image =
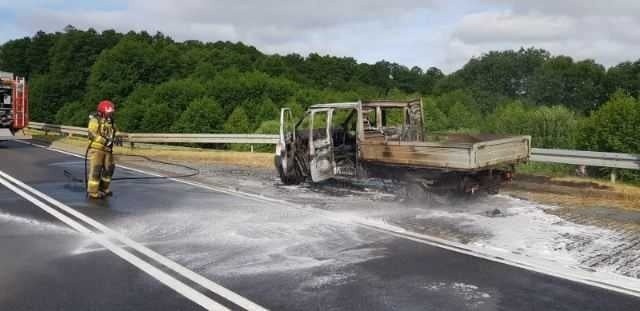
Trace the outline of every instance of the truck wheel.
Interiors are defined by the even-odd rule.
[[[296,185],[301,183],[302,181],[302,177],[300,176],[295,168],[292,169],[288,172],[284,172],[280,156],[275,156],[274,159],[274,163],[280,178],[281,182],[286,185]]]

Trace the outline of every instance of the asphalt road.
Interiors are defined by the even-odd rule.
[[[113,186],[115,196],[103,202],[88,201],[81,186],[63,175],[65,169],[81,177],[84,165],[80,158],[18,143],[3,143],[0,147],[0,171],[13,177],[190,270],[263,307],[274,310],[637,310],[640,302],[638,298],[450,251],[327,219],[306,211],[218,192],[167,180],[116,181]],[[7,187],[0,186],[0,310],[200,310],[202,304],[173,289],[159,280],[158,273],[148,273],[94,240],[90,235],[80,233]],[[223,292],[210,290],[149,258],[140,252],[115,241],[117,248],[121,247],[174,279],[170,284],[180,283],[229,309],[242,309],[234,298]],[[115,176],[141,176],[136,173],[119,168]],[[28,188],[20,188],[29,195]],[[71,214],[55,208],[67,216]]]

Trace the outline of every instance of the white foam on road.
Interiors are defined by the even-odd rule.
[[[378,258],[384,255],[385,249],[377,248],[369,245],[387,237],[376,234],[363,235],[362,230],[357,228],[334,223],[302,211],[290,211],[284,215],[277,209],[250,209],[240,206],[232,208],[190,208],[189,202],[183,202],[183,208],[146,215],[135,215],[110,223],[111,227],[127,236],[139,241],[144,241],[155,248],[161,249],[163,254],[188,267],[212,275],[246,275],[311,269],[322,267],[338,268]]]
[[[629,265],[624,258],[595,266],[585,265],[589,259],[603,254],[611,254],[628,242],[620,240],[620,233],[615,231],[599,227],[579,224],[567,221],[558,216],[544,212],[557,207],[538,204],[518,199],[502,196],[494,198],[491,203],[485,202],[469,204],[466,209],[445,210],[447,209],[426,210],[415,217],[418,219],[441,218],[451,218],[459,221],[459,226],[472,227],[487,234],[479,236],[468,244],[480,248],[490,249],[494,252],[513,253],[526,257],[545,260],[569,267],[578,267],[605,272],[617,272],[626,276],[640,276],[640,265]],[[497,208],[501,213],[491,216],[491,212]],[[639,256],[631,252],[631,256]]]
[[[20,227],[29,232],[54,232],[58,234],[72,234],[77,235],[77,232],[65,226],[61,226],[48,222],[40,221],[32,218],[28,218],[14,215],[6,213],[0,212],[0,224],[5,223],[14,223],[23,226],[28,226],[26,227]]]

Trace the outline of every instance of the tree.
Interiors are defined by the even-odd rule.
[[[161,70],[156,62],[157,52],[154,48],[151,43],[137,37],[132,36],[128,36],[123,39],[113,48],[101,54],[91,68],[91,74],[88,81],[89,87],[89,97],[91,101],[97,101],[103,98],[110,98],[117,102],[124,100],[137,86],[149,83],[160,83],[169,79],[167,75],[161,75]]]
[[[424,95],[433,94],[435,90],[436,84],[445,77],[445,76],[441,70],[435,67],[430,67],[418,80],[417,90]]]
[[[530,134],[530,116],[531,112],[529,107],[528,107],[520,101],[514,101],[505,105],[498,107],[495,112],[490,115],[486,118],[485,126],[484,130],[488,132],[503,134],[507,134],[518,135],[523,134],[527,135]]]
[[[575,113],[563,106],[558,106],[548,107],[544,106],[535,109],[530,115],[529,128],[528,134],[533,136],[532,137],[534,147],[549,148],[574,149],[576,146],[576,137],[578,133],[578,119]]]
[[[465,88],[475,91],[482,90],[512,98],[517,98],[528,95],[530,78],[536,69],[540,67],[549,57],[549,53],[543,50],[531,48],[527,49],[521,48],[520,50],[492,51],[485,54],[478,58],[473,58],[451,77],[452,81],[447,81],[443,82],[458,88]],[[449,89],[444,91],[451,91],[450,87]],[[446,80],[450,80],[448,76]]]
[[[502,106],[487,118],[486,126],[484,130],[492,133],[516,135],[532,135],[532,146],[540,148],[559,148],[570,149],[575,147],[578,121],[576,114],[565,107],[561,106],[545,107],[528,107],[521,102],[515,101]]]
[[[170,108],[166,103],[156,103],[146,108],[140,126],[140,130],[145,132],[158,133],[163,133],[170,132],[171,127],[174,122],[176,118],[176,112]]]
[[[0,50],[0,70],[14,73],[18,75],[28,77],[31,69],[28,60],[25,56],[27,55],[31,43],[31,39],[27,37],[19,39],[11,40],[4,44]]]
[[[251,121],[255,124],[260,124],[260,122],[267,120],[276,120],[279,116],[279,111],[278,107],[274,104],[272,100],[268,98],[261,98],[256,101],[248,101],[242,106],[248,111],[253,111],[254,113],[249,116],[250,121]]]
[[[40,75],[35,75],[29,82],[30,119],[41,122],[53,122],[56,117],[56,113],[60,110],[63,105],[60,101],[61,100],[57,95],[59,92],[59,88],[64,87],[57,81],[52,81],[49,74],[44,74]]]
[[[240,106],[235,108],[227,120],[224,124],[224,129],[225,133],[250,133],[251,126],[249,123],[249,119],[244,109]]]
[[[56,39],[59,36],[55,34],[49,34],[39,30],[34,37],[32,37],[25,59],[29,65],[29,77],[35,74],[43,74],[49,71],[49,52],[55,43]]]
[[[85,126],[88,124],[88,120],[90,112],[86,108],[81,102],[73,102],[65,104],[56,114],[55,117],[55,122],[59,124],[63,124],[77,126]]]
[[[557,56],[544,63],[541,67],[537,69],[532,79],[530,98],[535,102],[539,104],[561,104],[574,109],[580,112],[587,112],[594,109],[605,100],[606,96],[605,79],[605,70],[603,66],[598,64],[591,60],[574,63],[570,57],[562,56]]]
[[[192,101],[184,112],[180,116],[178,120],[172,126],[174,132],[189,133],[215,133],[220,131],[223,127],[224,118],[221,107],[214,99],[205,97]]]
[[[640,95],[640,60],[633,62],[624,62],[612,67],[607,71],[606,78],[606,86],[608,94],[613,95],[616,91],[621,90],[634,97],[638,98]]]
[[[640,153],[640,101],[622,91],[618,91],[602,106],[580,124],[580,129],[578,137],[578,146],[582,149],[609,152],[616,152],[637,154]],[[637,182],[640,181],[640,175],[636,171],[618,170],[618,176],[622,179],[632,180]],[[598,170],[597,174],[607,173],[608,170]]]
[[[188,108],[186,107],[196,99],[204,97],[206,92],[205,88],[199,81],[190,79],[184,79],[180,80],[174,80],[168,81],[157,86],[154,90],[151,100],[154,103],[166,103],[173,111],[181,112]]]
[[[67,32],[63,34],[56,40],[49,53],[49,57],[50,63],[48,81],[54,85],[45,89],[51,91],[45,95],[41,95],[52,99],[52,101],[61,105],[68,102],[81,100],[86,95],[86,90],[87,80],[90,74],[92,66],[100,54],[107,46],[104,45],[99,35],[94,30],[80,31],[72,27],[67,27]],[[113,94],[107,94],[107,96],[102,98],[97,98],[92,102],[96,102],[100,99],[106,98]]]
[[[611,152],[634,153],[640,153],[640,101],[619,90],[605,104],[582,123],[578,138],[580,147],[589,150]]]
[[[425,98],[423,101],[423,106],[424,126],[427,133],[434,132],[443,131],[449,129],[449,121],[447,117],[438,107],[435,101],[431,98]]]

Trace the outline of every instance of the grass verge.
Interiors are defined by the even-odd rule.
[[[136,144],[136,148],[120,147],[114,148],[114,155],[122,154],[139,155],[152,157],[168,161],[195,163],[200,165],[213,164],[233,165],[256,168],[273,168],[273,153],[259,152],[248,152],[208,149],[187,147],[145,144]],[[77,153],[84,153],[88,143],[88,139],[81,137],[72,137],[56,135],[46,135],[42,132],[32,130],[30,133],[35,140],[55,148]]]

